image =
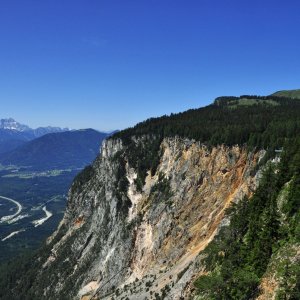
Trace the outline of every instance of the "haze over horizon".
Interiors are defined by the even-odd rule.
[[[268,95],[278,90],[300,88],[300,62],[298,58],[300,43],[297,39],[300,23],[298,16],[300,4],[295,1],[242,1],[234,0],[229,3],[220,0],[210,1],[143,1],[92,1],[87,2],[66,0],[59,2],[47,0],[41,2],[33,1],[7,0],[2,3],[0,14],[1,55],[0,60],[0,95],[2,111],[0,118],[10,117],[33,128],[50,125],[77,129],[90,127],[104,131],[126,128],[148,118],[182,111],[207,105],[219,96],[249,94]]]

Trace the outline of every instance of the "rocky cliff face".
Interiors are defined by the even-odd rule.
[[[160,148],[160,162],[154,174],[149,171],[141,191],[136,185],[137,171],[129,162],[127,150],[121,140],[111,139],[105,141],[102,147],[101,154],[92,167],[88,169],[74,182],[70,191],[67,210],[58,230],[48,241],[48,247],[52,250],[41,259],[43,267],[37,276],[37,286],[44,286],[43,295],[46,299],[155,299],[167,295],[167,299],[187,299],[193,290],[192,280],[202,272],[201,261],[201,252],[214,237],[220,227],[225,225],[230,221],[223,216],[228,205],[255,191],[258,181],[253,170],[264,152],[249,153],[246,149],[238,146],[231,147],[219,146],[210,149],[198,142],[176,138],[163,139]],[[136,143],[143,143],[143,139],[138,139]]]

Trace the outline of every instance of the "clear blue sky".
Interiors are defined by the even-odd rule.
[[[25,0],[2,0],[0,10],[0,89],[1,117],[12,117],[31,126],[50,125],[68,126],[72,128],[82,128],[91,127],[102,130],[121,129],[150,117],[177,112],[206,105],[219,95],[268,94],[276,90],[300,88],[300,2],[296,0],[180,0]]]

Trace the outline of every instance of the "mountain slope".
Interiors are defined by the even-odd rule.
[[[3,153],[10,151],[25,143],[30,140],[31,140],[31,137],[26,135],[23,133],[13,131],[4,129],[0,129],[0,154]]]
[[[92,129],[88,129],[84,130],[80,130],[46,134],[25,144],[10,152],[6,153],[0,155],[0,162],[4,165],[9,165],[28,166],[36,170],[45,169],[51,169],[76,168],[80,168],[92,162],[98,154],[100,146],[104,138],[107,137],[107,134],[98,132]]]
[[[297,169],[277,172],[276,163],[282,146],[297,145],[294,140],[300,135],[300,103],[290,98],[243,96],[219,98],[208,107],[145,121],[132,128],[119,132],[104,142],[100,154],[94,163],[76,177],[71,187],[66,212],[57,232],[48,239],[47,243],[33,259],[14,267],[10,266],[11,274],[0,281],[0,295],[4,299],[82,299],[188,299],[195,293],[204,293],[204,300],[209,290],[209,286],[204,290],[195,290],[193,283],[198,277],[208,272],[205,257],[209,255],[203,251],[209,245],[212,254],[216,253],[221,260],[227,258],[227,252],[213,252],[214,241],[231,223],[231,216],[228,210],[235,203],[239,205],[247,202],[251,196],[256,197],[267,160],[274,168],[269,172],[271,183],[276,176],[289,175],[281,179],[281,186],[298,172],[298,163],[291,164]],[[273,190],[268,190],[269,185],[261,182],[262,192],[268,203],[261,197],[257,208],[263,222],[259,223],[271,230],[262,231],[262,236],[258,241],[280,241],[271,234],[272,226],[268,226],[269,217],[274,211]],[[267,245],[266,262],[259,265],[259,277],[241,282],[251,291],[257,292],[262,274],[267,268],[274,251],[272,243]],[[286,206],[289,210],[299,211],[297,193],[293,197],[294,204]],[[233,272],[239,270],[238,259],[230,267]],[[255,214],[245,214],[245,220],[256,220]],[[257,249],[264,253],[264,244],[257,244]],[[216,280],[213,285],[218,292],[219,287]],[[219,293],[215,299],[226,299]],[[227,286],[234,293],[234,284]],[[247,279],[248,272],[240,272]],[[235,299],[242,299],[239,294],[235,294]],[[240,232],[230,231],[238,237]],[[233,276],[231,283],[238,283]]]

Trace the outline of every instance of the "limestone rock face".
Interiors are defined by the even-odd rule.
[[[100,155],[89,170],[74,182],[70,190],[66,213],[58,229],[48,241],[50,252],[43,259],[43,266],[36,278],[44,278],[46,273],[49,281],[42,294],[47,299],[131,299],[155,299],[158,295],[165,296],[169,299],[187,299],[192,291],[194,278],[202,272],[201,259],[201,252],[214,237],[221,226],[225,226],[231,221],[223,217],[224,213],[231,203],[239,201],[242,197],[251,195],[258,185],[257,175],[253,170],[260,158],[264,155],[263,151],[250,153],[241,146],[228,147],[222,146],[208,148],[198,142],[176,138],[168,138],[163,140],[160,146],[160,162],[154,174],[149,171],[142,190],[136,187],[137,170],[129,163],[127,149],[121,140],[110,139],[104,142]],[[120,161],[117,157],[122,157],[124,168],[120,172]],[[121,181],[126,182],[126,189],[121,187]],[[137,144],[144,141],[136,139]]]

